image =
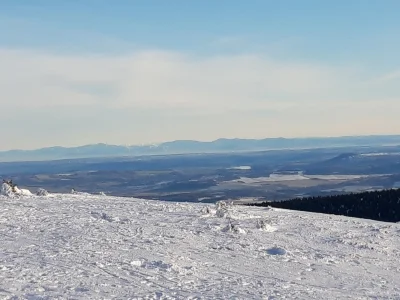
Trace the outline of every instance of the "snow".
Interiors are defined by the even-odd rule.
[[[251,166],[235,166],[237,167],[232,167],[228,169],[237,170],[250,170],[252,169]]]
[[[267,177],[257,177],[253,178],[245,177],[241,177],[238,179],[231,180],[230,182],[241,182],[246,184],[250,184],[266,182],[288,181],[297,180],[305,180],[310,179],[300,175],[295,174],[293,175],[276,174],[272,174]]]
[[[2,186],[0,194],[1,195],[9,197],[29,196],[30,196],[34,195],[27,189],[21,189],[16,186],[15,185],[14,189],[7,183],[3,183]],[[45,189],[39,188],[36,194],[40,196],[46,196],[49,194],[48,193]]]
[[[25,189],[20,189],[16,186],[15,186],[13,191],[13,188],[8,184],[3,182],[0,195],[9,196],[9,197],[18,196],[31,196],[32,194],[29,190]]]
[[[27,189],[20,189],[17,187],[15,187],[15,193],[21,195],[26,196],[30,196],[33,194]]]
[[[365,175],[339,175],[341,174],[333,175],[306,175],[302,173],[294,174],[278,174],[274,173],[269,175],[268,177],[255,177],[257,178],[241,177],[228,182],[241,182],[247,184],[251,184],[267,182],[276,182],[289,181],[318,179],[321,180],[343,180],[341,181],[358,179],[370,177],[375,177],[386,176],[381,174]]]
[[[391,152],[389,153],[369,153],[359,154],[362,156],[368,156],[366,157],[371,156],[395,156],[400,155],[400,153],[398,152]]]
[[[377,177],[386,176],[381,174],[363,175],[344,175],[336,174],[334,175],[306,175],[307,178],[311,179],[330,180],[351,180],[364,178],[373,177]]]
[[[22,196],[12,197],[0,196],[0,299],[400,299],[400,224],[268,208],[237,206],[223,201],[216,205],[197,203],[176,203],[84,194],[50,194],[46,196]]]
[[[3,183],[2,186],[0,195],[2,195],[12,197],[14,194],[13,190],[12,192],[12,187],[8,184],[7,183]]]
[[[211,197],[202,197],[198,198],[198,200],[199,202],[207,200],[212,199]]]

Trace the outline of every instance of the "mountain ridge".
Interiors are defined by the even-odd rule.
[[[157,144],[137,145],[116,145],[104,143],[89,144],[80,146],[72,147],[54,146],[28,150],[24,150],[16,149],[12,150],[0,151],[0,161],[44,160],[78,158],[110,157],[127,156],[154,155],[182,154],[189,153],[207,153],[241,151],[275,150],[284,149],[299,149],[332,147],[351,146],[373,146],[389,144],[392,145],[400,145],[400,135],[369,135],[365,136],[316,137],[300,138],[285,138],[281,137],[258,139],[228,138],[220,138],[212,141],[180,140],[169,141]]]

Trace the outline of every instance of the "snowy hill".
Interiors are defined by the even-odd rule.
[[[388,223],[326,215],[276,209],[236,206],[211,206],[189,203],[175,203],[114,197],[73,194],[69,195],[25,196],[14,198],[0,196],[0,299],[400,299],[400,224]]]

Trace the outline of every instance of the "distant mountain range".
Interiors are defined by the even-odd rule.
[[[0,161],[31,161],[82,158],[107,157],[152,155],[182,154],[189,153],[207,153],[230,152],[247,151],[312,148],[336,147],[367,146],[400,145],[400,135],[382,135],[378,136],[356,136],[334,137],[300,138],[277,138],[255,139],[220,139],[209,142],[204,142],[192,140],[179,140],[162,143],[158,145],[123,146],[102,144],[104,143],[74,147],[51,147],[32,150],[13,150],[0,152]]]

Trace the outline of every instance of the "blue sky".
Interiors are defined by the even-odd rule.
[[[400,110],[400,23],[398,16],[400,1],[284,1],[156,1],[54,0],[20,1],[3,0],[0,12],[0,86],[0,104],[9,112],[0,119],[0,126],[10,128],[16,134],[5,143],[0,144],[0,150],[15,148],[25,149],[56,145],[70,146],[100,142],[119,144],[155,143],[175,139],[211,140],[221,137],[261,138],[265,137],[328,136],[364,134],[397,134],[400,123],[395,112]]]

